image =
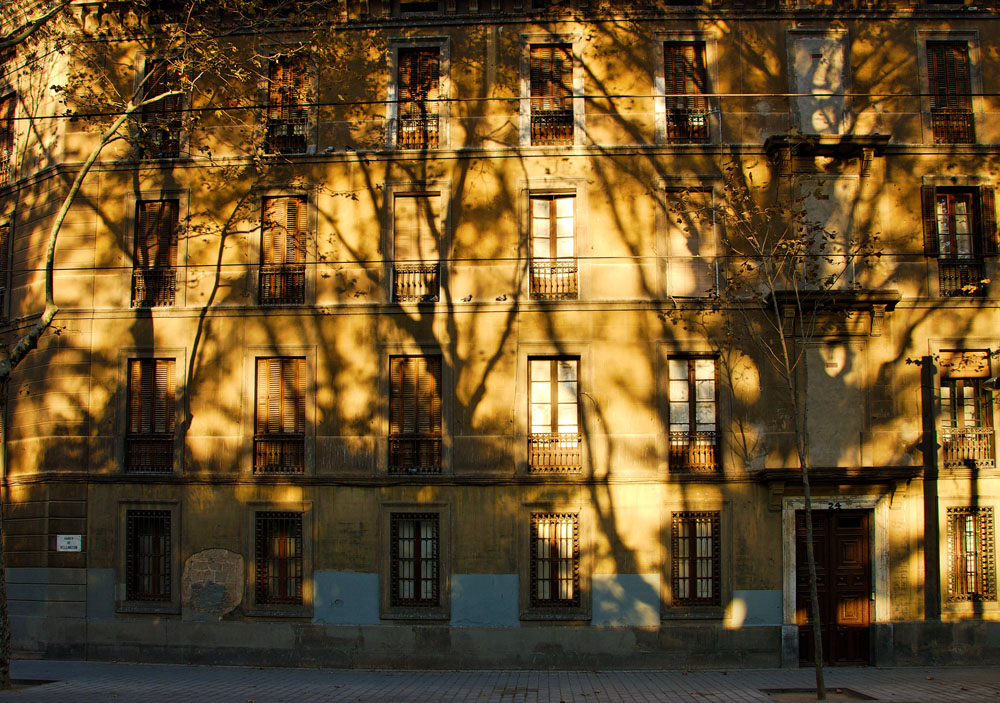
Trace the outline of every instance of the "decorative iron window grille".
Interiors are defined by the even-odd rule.
[[[994,537],[994,516],[992,507],[953,507],[947,509],[948,531],[948,554],[949,564],[947,600],[951,602],[974,601],[997,601]]]
[[[134,601],[167,602],[171,601],[171,513],[166,510],[128,510],[125,517],[126,561],[125,566],[126,600]]]
[[[391,590],[390,603],[394,606],[440,606],[440,547],[439,516],[435,513],[393,513],[390,517],[390,572]]]
[[[257,604],[297,605],[302,603],[303,563],[302,514],[297,512],[256,512],[255,517],[255,598]]]
[[[719,552],[719,513],[714,511],[672,512],[671,524],[672,580],[672,604],[680,606],[717,606],[721,604],[721,562]]]
[[[530,602],[532,607],[579,607],[581,603],[580,590],[580,564],[579,519],[576,514],[552,514],[536,513],[531,515],[530,528]]]

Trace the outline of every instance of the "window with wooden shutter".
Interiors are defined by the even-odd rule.
[[[169,510],[127,510],[125,518],[125,599],[131,601],[171,602],[171,515]]]
[[[175,359],[129,359],[128,364],[128,399],[126,445],[126,471],[138,473],[152,473],[169,472],[173,470],[175,420]]]
[[[137,206],[137,219],[132,292],[132,307],[172,306],[175,301],[177,248],[178,240],[178,200],[149,200],[139,202]]]
[[[440,262],[439,242],[441,237],[440,212],[440,195],[436,193],[396,194],[393,203],[394,225],[393,298],[399,302],[437,302],[440,295]]]
[[[578,295],[578,270],[575,245],[575,197],[571,195],[534,195],[530,197],[531,221],[531,263],[530,290],[532,299],[576,299]]]
[[[717,606],[721,604],[721,561],[719,551],[720,542],[719,537],[720,514],[716,511],[686,511],[672,513],[671,526],[672,604],[676,606]]]
[[[256,359],[256,399],[254,453],[254,473],[266,473],[291,474],[304,472],[306,369],[305,359],[300,357],[273,357]]]
[[[532,607],[581,607],[580,581],[580,554],[579,519],[576,514],[533,513],[530,518],[530,603]]]
[[[180,140],[182,100],[180,95],[172,95],[143,106],[141,110],[139,135],[140,157],[146,159],[178,158],[180,154]],[[178,82],[169,62],[163,59],[148,59],[145,64],[142,95],[143,100],[148,100],[176,88]]]
[[[529,471],[537,472],[578,471],[582,466],[582,437],[580,431],[579,400],[579,360],[574,358],[533,358],[528,361],[529,383],[529,435],[528,439]]]
[[[0,98],[0,188],[10,183],[12,179],[14,155],[14,116],[16,101],[16,94],[11,93]]]
[[[574,144],[573,85],[573,63],[572,46],[567,44],[547,44],[543,45],[532,45],[529,50],[529,68],[531,129],[531,145],[543,145]]]
[[[716,360],[712,358],[692,358],[678,357],[668,359],[669,466],[672,470],[693,471],[714,471],[718,469],[718,429]]]
[[[389,472],[405,474],[440,473],[442,464],[441,356],[391,356],[390,361],[389,440]]]
[[[263,218],[261,244],[261,262],[259,280],[259,300],[262,305],[292,305],[305,303],[305,244],[308,218],[307,201],[304,197],[286,196],[265,199],[263,206]]]
[[[942,466],[951,469],[992,469],[996,466],[994,452],[995,442],[992,407],[992,394],[982,385],[991,375],[989,351],[942,351],[938,363],[941,373],[939,393],[939,439],[942,450]]]
[[[437,148],[439,141],[440,71],[440,49],[435,47],[401,48],[398,53],[398,71],[397,82],[399,99],[398,114],[397,146],[402,149],[416,149]]]
[[[995,551],[994,516],[993,507],[953,507],[947,509],[947,533],[949,568],[946,600],[950,602],[973,601],[971,602],[997,601]]]
[[[394,606],[437,606],[441,604],[440,589],[440,519],[438,513],[392,513],[390,517],[390,579],[391,583],[390,604]]]
[[[303,603],[303,521],[301,513],[284,511],[280,512],[262,511],[255,514],[255,553],[254,586],[255,600],[258,605],[298,605]]]
[[[308,107],[310,99],[309,92],[309,65],[307,59],[301,56],[287,56],[270,60],[269,64],[266,151],[271,154],[289,154],[306,153],[308,145]]]
[[[11,236],[12,228],[10,222],[4,222],[0,224],[0,320],[6,320],[8,316],[9,293],[11,273],[10,268],[10,260]]]
[[[931,129],[934,142],[951,144],[976,142],[972,107],[969,50],[967,42],[926,42],[930,93],[930,109]]]
[[[986,294],[988,283],[983,257],[996,255],[997,243],[994,191],[992,187],[966,188],[943,188],[925,185],[922,189],[922,210],[925,255],[938,257],[939,293],[944,296],[982,296]]]
[[[668,143],[707,143],[709,139],[709,105],[707,97],[707,75],[705,63],[705,42],[664,42],[664,65],[666,112],[666,134]]]

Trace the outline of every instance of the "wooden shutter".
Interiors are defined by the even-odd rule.
[[[305,434],[305,360],[301,358],[265,358],[257,360],[257,403],[255,429],[256,434]]]
[[[136,254],[138,266],[143,269],[174,267],[176,263],[178,210],[177,201],[169,200],[140,201],[137,231]]]
[[[162,94],[174,87],[175,77],[169,63],[163,59],[151,59],[146,62],[145,66],[143,92],[143,99],[149,99]],[[144,106],[142,112],[144,120],[149,121],[167,119],[179,119],[180,95],[171,95],[161,100]]]
[[[705,96],[707,89],[707,82],[704,55],[704,44],[699,42],[666,42],[664,48],[665,86],[664,90],[667,95],[682,95],[691,97],[667,97],[667,104],[670,108],[703,110],[707,109],[707,100]]]
[[[268,98],[268,118],[274,120],[285,120],[298,118],[305,102],[306,70],[304,59],[297,57],[283,57],[271,61],[269,65]]]
[[[430,356],[426,357],[390,357],[390,408],[389,427],[390,435],[415,434],[440,434],[442,425],[440,384],[441,366],[441,357]]]
[[[938,252],[938,240],[936,210],[936,190],[934,186],[922,186],[921,191],[923,228],[924,232],[924,250],[926,255],[931,256],[937,256]]]
[[[412,48],[399,51],[399,73],[398,77],[399,99],[402,104],[402,112],[409,113],[419,112],[424,115],[434,115],[438,113],[438,102],[440,91],[440,51],[436,48]]]
[[[970,84],[968,46],[963,42],[927,42],[928,75],[931,91],[931,110],[956,109],[970,110]]]
[[[571,109],[572,83],[572,47],[568,45],[542,45],[531,47],[529,56],[531,108],[533,112],[563,109]]]
[[[11,244],[10,239],[11,227],[9,222],[0,224],[0,319],[6,319],[7,315],[7,295],[9,287],[10,271],[10,248]]]
[[[308,212],[305,198],[299,197],[268,198],[264,205],[264,221],[262,231],[261,260],[263,264],[305,263],[304,235],[306,230]]]
[[[988,256],[994,256],[998,253],[996,210],[994,190],[992,186],[984,186],[979,189],[979,217],[982,245],[982,254]]]
[[[398,262],[413,261],[436,263],[439,258],[438,240],[439,236],[440,195],[435,194],[397,195],[394,201],[394,259]]]
[[[129,385],[128,434],[173,434],[175,427],[175,361],[171,359],[131,359],[129,363]]]

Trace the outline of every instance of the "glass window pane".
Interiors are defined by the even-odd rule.
[[[537,432],[546,432],[550,431],[551,425],[551,413],[552,409],[551,405],[535,405],[533,404],[531,408],[531,416],[532,431]]]
[[[531,382],[531,403],[549,403],[551,400],[551,383],[548,381],[543,381],[539,382]]]
[[[556,205],[556,216],[560,218],[567,217],[572,217],[574,213],[574,198],[570,197],[559,198],[554,201]]]
[[[577,365],[575,361],[567,361],[558,361],[558,377],[559,381],[567,381],[576,380],[577,376]]]
[[[549,215],[549,211],[550,201],[546,199],[532,199],[532,217],[539,219],[548,219]]]
[[[669,397],[671,402],[680,401],[685,401],[689,400],[689,385],[686,379],[684,380],[671,380],[669,383]]]
[[[548,380],[551,378],[550,373],[551,363],[547,360],[530,360],[530,372],[532,381],[537,381]]]
[[[561,238],[556,240],[556,256],[560,258],[572,258],[574,255],[574,244],[572,239],[567,239]]]

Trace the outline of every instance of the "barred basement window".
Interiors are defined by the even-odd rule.
[[[574,208],[576,198],[572,195],[554,195],[550,196],[534,196],[530,197],[531,217],[531,254],[530,291],[532,299],[574,299],[578,298],[578,268],[575,253]]]
[[[144,601],[169,602],[171,598],[171,513],[166,510],[128,510],[126,514],[126,566],[125,571],[126,601]]]
[[[664,42],[664,65],[666,105],[666,130],[667,142],[672,144],[687,143],[707,143],[709,139],[709,106],[707,96],[707,75],[705,63],[705,42]]]
[[[259,300],[262,305],[292,305],[305,303],[305,235],[307,228],[307,200],[302,197],[274,197],[265,200],[261,244],[261,264],[259,278]]]
[[[951,602],[972,601],[997,601],[994,541],[994,516],[992,507],[955,507],[947,509],[948,531],[948,555],[950,566],[948,576],[947,600]]]
[[[397,146],[402,149],[418,149],[437,148],[439,140],[440,55],[439,48],[401,48],[398,53],[398,72],[397,83],[399,95]]]
[[[304,56],[286,57],[271,59],[269,66],[266,141],[266,151],[270,154],[298,154],[307,152],[308,117],[307,108],[309,103],[308,86],[308,63]]]
[[[389,443],[388,472],[396,474],[420,474],[441,473],[442,462],[441,356],[392,356],[390,360]]]
[[[302,604],[303,571],[302,514],[297,512],[256,512],[255,517],[255,599],[257,604],[292,605]]]
[[[306,367],[304,358],[294,357],[276,357],[256,359],[256,405],[253,473],[295,474],[304,472]]]
[[[390,600],[392,606],[440,606],[440,548],[439,515],[435,513],[392,513],[390,519],[391,580],[392,588]]]
[[[149,200],[139,201],[135,243],[135,258],[132,281],[132,307],[142,307],[171,306],[175,303],[178,218],[179,205],[177,200]]]
[[[713,471],[718,469],[718,444],[716,362],[711,358],[670,358],[668,362],[669,384],[668,388],[669,410],[669,452],[668,465],[674,470],[701,471]]]
[[[938,258],[939,293],[943,296],[982,296],[986,294],[987,281],[984,257],[995,256],[997,252],[997,234],[994,191],[992,187],[966,188],[946,188],[925,185],[922,189],[922,211],[924,231],[925,254]]]
[[[183,100],[180,95],[172,95],[143,106],[141,111],[139,135],[141,159],[154,159],[177,158],[180,154],[181,109]],[[146,100],[170,91],[177,85],[176,76],[165,59],[148,59],[145,64],[142,97]]]
[[[694,512],[672,512],[671,525],[672,580],[672,604],[680,606],[717,606],[721,604],[721,564],[719,552],[719,513],[714,511]]]
[[[10,183],[12,179],[14,154],[14,114],[16,102],[16,94],[12,93],[0,98],[0,188]]]
[[[532,45],[529,52],[531,136],[531,145],[570,145],[574,143],[573,82],[573,65],[572,46],[568,44],[552,44],[548,45]]]
[[[152,473],[171,472],[173,468],[175,422],[175,359],[130,359],[128,363],[128,411],[127,431],[125,441],[126,471],[138,473]]]
[[[926,42],[930,91],[931,129],[935,143],[954,144],[976,142],[972,107],[969,50],[967,42]]]
[[[530,602],[532,607],[580,607],[580,573],[579,520],[576,514],[554,514],[532,513],[530,527]]]
[[[539,472],[575,471],[582,468],[582,438],[580,432],[579,407],[579,359],[561,359],[531,358],[529,362],[529,418],[528,461],[529,471]]]

